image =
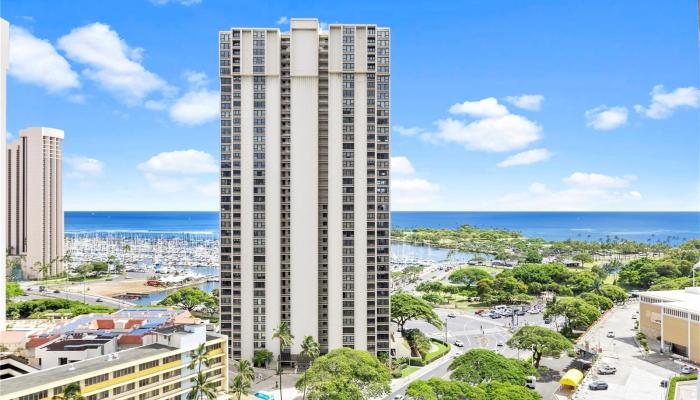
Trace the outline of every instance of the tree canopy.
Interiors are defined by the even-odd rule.
[[[373,398],[390,394],[390,387],[391,375],[389,369],[375,357],[364,351],[345,348],[341,348],[332,351],[325,355],[318,358],[307,371],[304,377],[298,380],[296,384],[297,389],[307,388],[307,398],[311,400],[336,400]]]
[[[605,311],[613,308],[614,304],[610,299],[605,296],[590,292],[588,293],[584,293],[578,296],[582,299],[602,311]]]
[[[537,368],[543,356],[559,356],[562,352],[572,348],[571,342],[565,337],[559,333],[544,327],[538,326],[523,326],[508,340],[507,345],[513,348],[524,350],[532,350],[534,365]]]
[[[526,377],[535,373],[534,368],[528,363],[520,360],[508,358],[504,356],[487,349],[472,349],[454,359],[449,368],[452,372],[451,379],[475,385],[494,380],[521,385],[525,383]]]
[[[485,391],[478,387],[463,382],[453,381],[437,378],[432,378],[426,381],[420,380],[413,381],[408,387],[406,392],[406,396],[411,399],[418,400],[460,400],[464,399],[477,400],[487,400]]]
[[[468,286],[472,286],[477,282],[482,279],[490,278],[492,276],[482,269],[473,267],[464,267],[458,269],[454,271],[449,275],[449,279],[451,283],[456,284],[460,284]]]
[[[599,310],[579,297],[563,297],[556,300],[545,308],[544,318],[551,317],[561,316],[565,318],[564,332],[571,334],[574,329],[585,329],[595,322],[600,316]]]
[[[398,324],[400,331],[403,332],[405,323],[410,320],[417,319],[427,322],[439,329],[442,329],[442,322],[439,316],[435,313],[430,305],[425,300],[404,292],[400,292],[391,296],[391,320]]]
[[[159,303],[161,305],[178,307],[190,311],[199,308],[203,308],[209,311],[218,309],[218,299],[210,294],[196,287],[188,287],[179,289],[169,295]]]

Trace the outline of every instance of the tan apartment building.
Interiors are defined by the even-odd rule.
[[[61,130],[42,127],[33,127],[21,131],[18,139],[7,146],[6,156],[7,160],[6,188],[7,202],[7,246],[10,255],[25,256],[22,265],[22,272],[25,278],[32,279],[42,278],[40,264],[49,265],[46,276],[54,276],[64,271],[62,258],[64,254],[64,219],[62,199],[62,143],[65,133]]]
[[[192,379],[197,376],[199,365],[193,369],[189,368],[193,350],[204,342],[209,360],[209,365],[201,364],[201,370],[215,386],[217,394],[222,395],[228,389],[228,360],[225,337],[217,334],[207,333],[205,325],[183,325],[156,330],[157,336],[153,342],[146,345],[34,372],[3,380],[0,386],[0,400],[42,400],[61,396],[65,386],[76,383],[80,385],[82,396],[89,400],[113,399],[118,400],[153,400],[157,399],[178,400],[184,399],[191,390],[193,384]]]
[[[661,349],[665,352],[676,354],[685,357],[696,363],[700,363],[700,287],[690,287],[683,290],[640,292],[640,310],[639,323],[641,332],[645,334],[650,341],[659,341]]]
[[[282,322],[288,323],[296,340],[290,351],[282,353],[282,360],[292,360],[300,351],[301,339],[308,334],[320,343],[322,353],[344,346],[376,353],[389,351],[389,255],[390,29],[368,24],[333,24],[322,30],[317,19],[291,19],[289,33],[275,28],[233,28],[219,33],[219,56],[221,92],[221,209],[220,225],[221,253],[221,331],[230,337],[230,353],[233,359],[251,359],[257,350],[268,349],[277,356],[278,346],[272,332]]]

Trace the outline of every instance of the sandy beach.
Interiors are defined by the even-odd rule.
[[[132,279],[130,280],[106,281],[93,281],[85,283],[85,288],[88,293],[95,295],[110,297],[114,297],[128,293],[133,293],[146,294],[166,290],[162,287],[147,286],[145,279]],[[71,284],[53,286],[54,288],[64,291],[76,293],[83,293],[83,284],[79,282]]]

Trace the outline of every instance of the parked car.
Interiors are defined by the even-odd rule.
[[[517,312],[516,310],[516,315],[521,316],[525,316],[526,314],[526,312],[522,310],[518,310]]]
[[[547,317],[549,318],[544,318],[544,323],[546,324],[550,324],[552,322],[551,318]]]
[[[477,310],[476,312],[475,310],[475,315],[479,315],[481,316],[483,314],[484,310]]]
[[[455,318],[456,316],[456,314],[452,312],[448,314],[448,317],[451,318]]]
[[[681,374],[686,375],[692,374],[696,372],[698,370],[695,368],[687,365],[683,365],[681,369]]]
[[[501,315],[497,313],[494,313],[489,316],[493,319],[497,319],[502,317]]]
[[[54,292],[52,293],[60,293],[60,290],[56,289],[52,291]]]
[[[612,375],[616,373],[616,368],[611,366],[605,365],[601,365],[598,369],[598,373],[601,375]]]
[[[464,347],[464,343],[462,341],[458,340],[456,340],[454,344],[455,346],[460,347]]]
[[[593,381],[588,386],[590,390],[606,390],[608,389],[608,385],[606,382],[600,381]]]
[[[404,400],[406,396],[399,394],[395,396],[394,395],[394,400]]]
[[[497,344],[498,347],[503,347],[504,345],[504,343],[499,341]]]

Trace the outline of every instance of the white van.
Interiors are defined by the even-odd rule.
[[[535,389],[536,377],[534,376],[527,376],[526,378],[525,387],[532,389]]]

